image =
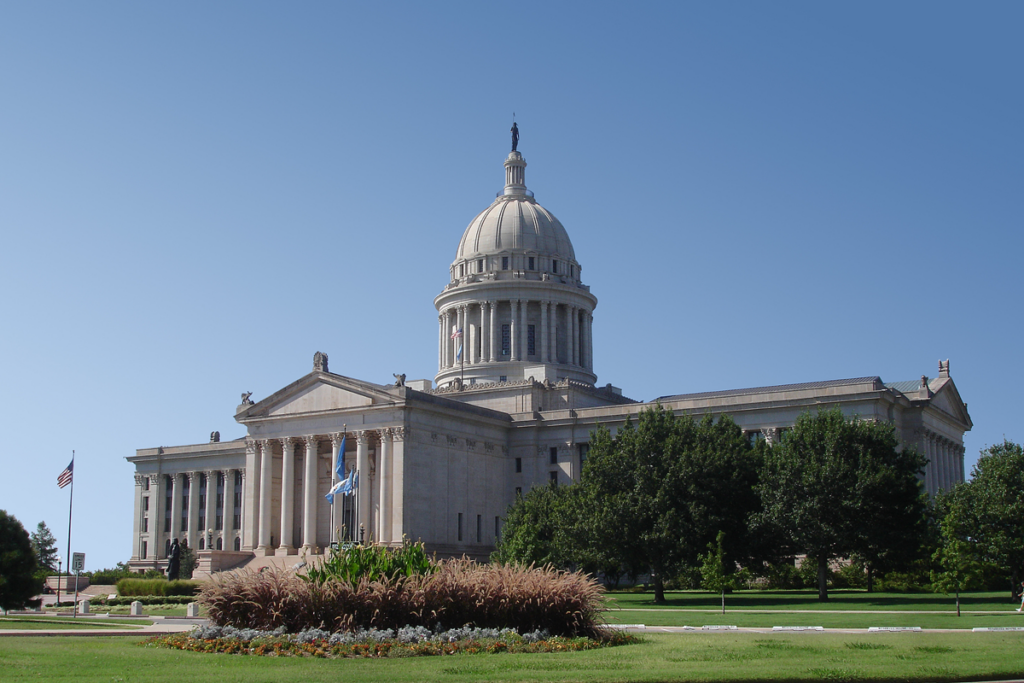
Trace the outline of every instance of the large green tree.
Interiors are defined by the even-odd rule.
[[[6,610],[23,608],[28,600],[42,591],[42,580],[37,574],[38,567],[29,536],[22,524],[15,517],[0,509],[0,608]]]
[[[685,566],[696,568],[708,544],[716,541],[719,532],[725,532],[724,555],[728,562],[746,559],[751,553],[750,518],[760,505],[755,489],[760,460],[738,426],[727,416],[715,421],[708,415],[698,421],[689,416],[677,416],[658,404],[641,412],[635,425],[628,422],[613,438],[604,427],[594,432],[580,486],[586,491],[590,519],[595,520],[604,543],[612,544],[614,557],[622,558],[633,575],[650,572],[655,590],[655,602],[664,602],[664,581]]]
[[[1004,440],[1002,444],[996,444],[983,451],[972,471],[970,482],[956,486],[947,501],[946,525],[955,527],[957,535],[970,539],[977,545],[984,560],[991,562],[1005,571],[1010,581],[1012,595],[1017,596],[1024,570],[1024,449],[1021,445]]]
[[[56,540],[44,521],[40,521],[37,527],[36,531],[31,534],[30,539],[39,567],[50,572],[57,572],[58,553]]]
[[[566,545],[565,529],[568,523],[567,518],[571,511],[568,501],[573,487],[548,485],[535,488],[518,498],[508,511],[502,529],[501,539],[492,557],[495,561],[506,564],[517,563],[543,565],[550,564],[564,569],[572,564],[571,551]]]
[[[779,529],[788,540],[790,552],[805,552],[817,565],[819,600],[827,600],[828,562],[838,557],[860,556],[869,564],[892,566],[913,553],[902,553],[901,545],[916,551],[921,547],[924,507],[918,476],[926,461],[912,449],[900,449],[893,424],[846,418],[839,409],[802,414],[784,440],[767,451],[761,476],[760,492],[764,508],[761,523]]]

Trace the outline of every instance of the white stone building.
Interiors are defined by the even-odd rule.
[[[493,203],[471,221],[460,240],[447,287],[433,300],[439,314],[439,366],[435,379],[380,385],[331,373],[326,354],[316,353],[311,373],[254,404],[246,394],[234,417],[248,429],[246,438],[221,443],[216,432],[206,444],[141,449],[127,459],[136,466],[132,568],[164,568],[171,538],[183,538],[200,551],[200,571],[297,562],[301,556],[320,554],[336,535],[397,544],[404,538],[423,540],[430,551],[486,559],[501,534],[502,519],[517,493],[553,481],[566,484],[580,475],[590,433],[599,423],[614,430],[649,405],[628,399],[614,386],[597,387],[591,331],[597,300],[584,283],[568,233],[525,186],[525,159],[515,150],[505,160],[506,184]],[[894,422],[904,443],[916,447],[930,459],[923,481],[930,494],[964,480],[963,435],[973,424],[949,374],[949,361],[939,363],[938,377],[889,384],[871,377],[660,397],[658,402],[677,413],[729,415],[754,439],[778,440],[804,410],[838,406],[849,416]],[[354,496],[339,498],[334,513],[324,497],[336,480],[334,464],[343,444],[346,471],[356,469],[360,480]]]

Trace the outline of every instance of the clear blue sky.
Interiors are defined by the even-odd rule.
[[[123,460],[137,448],[204,442],[215,428],[228,440],[245,434],[231,418],[243,390],[262,398],[309,372],[314,351],[328,352],[332,371],[384,384],[397,372],[424,379],[436,373],[437,325],[432,299],[444,287],[462,230],[501,188],[512,111],[521,126],[528,185],[567,228],[598,303],[594,332],[596,373],[641,400],[674,393],[877,375],[890,382],[934,375],[945,358],[976,425],[966,438],[969,468],[981,448],[1003,439],[1024,440],[1021,364],[1023,153],[1021,3],[349,3],[64,3],[7,3],[0,7],[0,416],[4,441],[0,505],[31,528],[44,519],[66,549],[67,491],[54,481],[77,449],[75,550],[86,552],[88,568],[111,566],[131,554],[132,468]]]

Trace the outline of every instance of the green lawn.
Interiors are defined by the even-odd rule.
[[[930,593],[869,593],[857,590],[829,590],[829,601],[818,602],[816,591],[735,591],[726,595],[726,609],[844,611],[955,611],[955,597]],[[608,593],[608,607],[632,609],[692,609],[709,610],[720,609],[721,596],[699,591],[666,592],[666,603],[655,605],[652,593]],[[961,596],[961,610],[1009,612],[1020,606],[1019,601],[1012,601],[1007,591],[970,593]]]
[[[93,619],[82,617],[76,618],[53,616],[41,616],[15,615],[13,616],[0,616],[0,629],[6,630],[11,629],[51,630],[70,629],[107,628],[127,625],[143,626],[153,624],[151,620],[136,619],[132,620],[124,619],[124,620],[104,618],[100,619]]]
[[[142,605],[143,614],[158,616],[185,616],[186,612],[186,605]],[[100,614],[125,615],[129,614],[130,609],[130,605],[116,606],[90,605],[90,612],[93,614]],[[70,615],[72,612],[72,608],[61,608],[60,613]],[[202,608],[200,613],[205,615],[205,610]]]
[[[1019,653],[1024,637],[1015,633],[970,633],[849,635],[824,633],[795,634],[695,633],[678,635],[647,635],[643,644],[567,654],[478,655],[372,660],[333,660],[213,655],[136,646],[140,638],[69,638],[56,647],[53,638],[0,638],[0,661],[5,681],[49,680],[121,682],[201,680],[205,683],[283,681],[386,681],[394,683],[409,681],[599,681],[616,682],[824,680],[835,681],[944,681],[1011,678],[1024,675],[1024,659]]]

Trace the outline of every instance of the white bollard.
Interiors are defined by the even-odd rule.
[[[187,603],[186,613],[186,617],[193,618],[199,617],[199,606],[197,602]]]
[[[130,616],[142,616],[142,603],[139,601],[132,601],[130,608]]]
[[[90,613],[90,600],[82,600],[79,605],[79,613],[85,615]]]

